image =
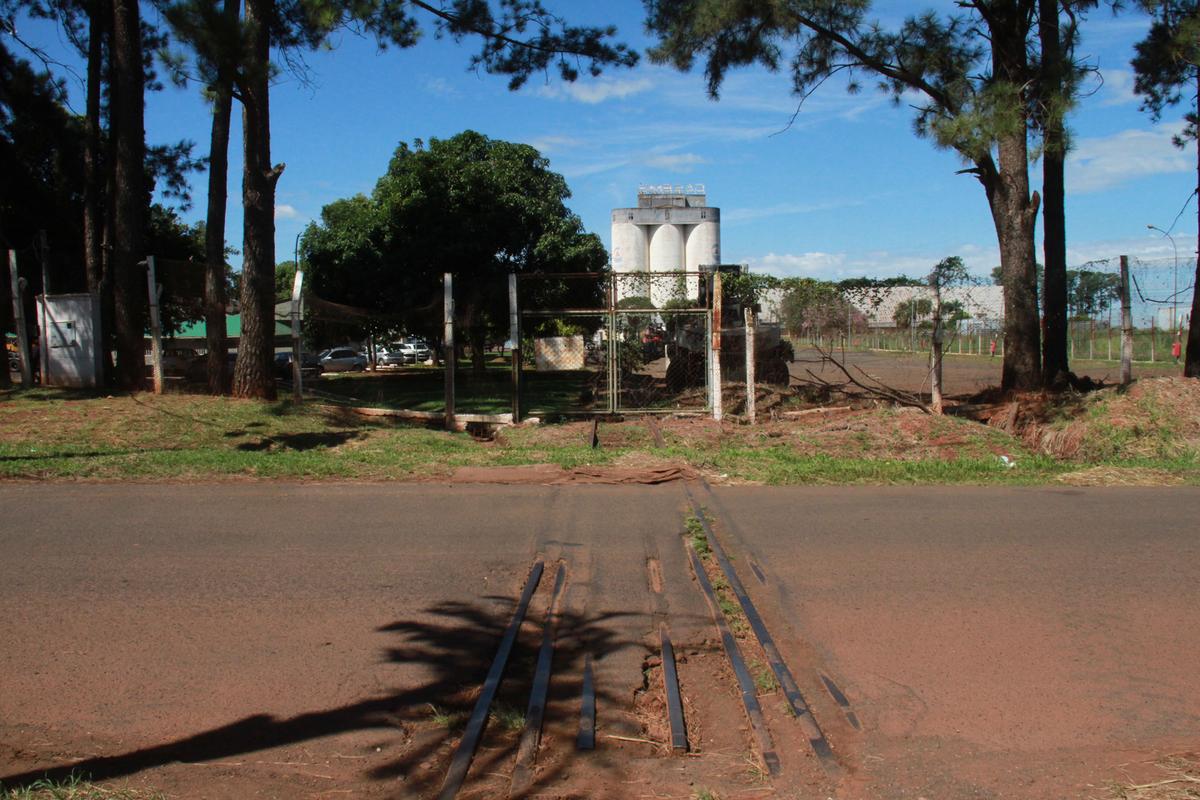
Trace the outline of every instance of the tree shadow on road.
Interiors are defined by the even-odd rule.
[[[339,734],[371,730],[406,731],[406,744],[398,756],[355,777],[363,782],[404,780],[405,795],[423,796],[436,790],[442,781],[449,755],[458,742],[459,732],[430,720],[433,707],[447,718],[463,719],[470,713],[515,604],[511,598],[486,597],[481,600],[492,605],[450,602],[428,607],[418,621],[401,619],[376,630],[399,640],[385,648],[383,662],[422,666],[430,678],[420,685],[403,687],[361,701],[282,718],[260,712],[180,739],[111,756],[102,756],[0,777],[0,792],[18,790],[40,780],[63,781],[77,775],[93,781],[107,781],[176,762],[191,763],[219,760]],[[620,618],[642,616],[634,613],[613,612],[597,615],[561,613],[553,667],[553,692],[574,691],[576,699],[585,655],[600,659],[628,647],[643,648],[641,641],[620,639],[617,628],[630,628]],[[497,702],[524,712],[541,631],[541,615],[530,610],[506,669]],[[480,748],[470,774],[478,777],[510,769],[517,736],[491,721],[484,740],[498,746]],[[596,687],[597,702],[628,704],[629,687]],[[539,782],[551,780],[561,766],[539,771]]]

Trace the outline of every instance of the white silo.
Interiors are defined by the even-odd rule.
[[[715,215],[717,219],[705,220],[692,227],[687,236],[686,253],[686,270],[691,271],[698,271],[702,266],[717,265],[721,264],[719,213],[717,209],[705,209]]]
[[[650,245],[650,272],[681,271],[686,267],[683,234],[679,225],[668,223],[659,226],[653,235]]]
[[[704,185],[653,185],[639,187],[637,208],[615,209],[612,214],[612,242],[611,259],[614,272],[623,273],[698,272],[701,267],[720,263],[720,209],[707,206]],[[688,296],[694,296],[699,286],[698,278],[689,278],[686,283],[660,279],[663,288],[650,294],[656,301],[676,296],[684,285]],[[620,291],[623,296],[631,294],[633,283],[625,282],[631,291]]]
[[[648,232],[645,228],[626,218],[627,215],[619,211],[614,211],[612,217],[612,244],[611,255],[612,267],[615,272],[645,272],[648,268],[648,249],[647,242]]]

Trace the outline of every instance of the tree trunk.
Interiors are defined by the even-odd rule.
[[[271,0],[247,0],[245,20],[250,33],[240,88],[243,110],[244,171],[243,176],[244,238],[241,289],[241,336],[233,378],[233,394],[237,396],[275,399],[275,386],[273,377],[274,285],[274,209],[275,187],[284,165],[272,167],[270,153],[269,76]]]
[[[101,206],[101,184],[104,179],[101,170],[100,156],[101,148],[101,92],[103,56],[103,41],[105,22],[111,15],[110,0],[93,0],[90,8],[86,100],[84,170],[84,214],[83,225],[85,266],[88,291],[99,296],[103,272],[101,245],[103,234],[103,222]]]
[[[144,71],[139,9],[137,0],[115,0],[111,54],[114,75],[110,104],[110,132],[114,145],[114,194],[111,200],[114,233],[112,258],[115,319],[118,358],[116,379],[121,387],[131,389],[141,386],[145,372],[143,309],[148,302],[145,283],[138,263],[144,256],[144,224],[146,200],[144,116]]]
[[[1002,121],[996,134],[998,165],[987,155],[976,159],[979,175],[988,197],[999,244],[1005,315],[1004,344],[1001,387],[1003,391],[1036,389],[1041,387],[1040,341],[1034,233],[1039,201],[1038,194],[1029,195],[1026,94],[1029,78],[1027,46],[1029,18],[1021,2],[995,9],[988,23],[991,42],[993,72],[999,88],[1007,85],[1014,94],[1007,107],[1020,110],[1012,121]]]
[[[1044,143],[1043,163],[1044,281],[1043,303],[1044,337],[1042,355],[1042,373],[1046,386],[1054,383],[1058,376],[1069,372],[1067,302],[1064,163],[1066,147],[1062,106],[1064,87],[1064,65],[1060,34],[1058,0],[1039,0],[1039,28],[1042,52],[1041,95],[1045,118],[1043,127]]]
[[[13,319],[10,280],[8,271],[7,252],[0,251],[0,256],[3,260],[0,264],[0,314],[0,334],[15,328]],[[6,346],[3,353],[4,358],[0,372],[0,389],[12,388],[11,375],[9,367],[9,353]]]
[[[1003,288],[1005,322],[1001,390],[1033,391],[1041,386],[1039,319],[1036,298],[1037,291],[1034,232],[1038,204],[1037,195],[1029,196],[1026,138],[1024,132],[1002,136],[999,142],[999,170],[986,186],[999,245]]]
[[[212,88],[214,96],[210,148],[206,240],[205,307],[208,387],[211,394],[219,395],[229,391],[229,376],[227,366],[225,260],[225,239],[227,204],[228,156],[232,103],[233,71],[235,65],[221,64],[218,68],[217,83]],[[235,22],[240,12],[240,0],[225,0],[224,13]]]
[[[1190,320],[1185,354],[1184,373],[1185,377],[1200,378],[1200,250],[1198,250]],[[1197,172],[1198,190],[1200,190],[1200,138],[1197,138]],[[1200,211],[1198,211],[1197,226],[1200,234]],[[1198,89],[1200,89],[1200,73],[1198,73],[1197,80]]]

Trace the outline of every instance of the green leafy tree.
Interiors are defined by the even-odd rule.
[[[846,320],[848,303],[845,293],[833,282],[809,278],[786,279],[782,284],[783,293],[780,304],[780,318],[788,333],[794,337],[825,335],[842,330]]]
[[[1143,0],[1141,5],[1152,14],[1153,20],[1147,36],[1135,46],[1136,55],[1132,62],[1135,73],[1135,91],[1143,97],[1142,106],[1157,122],[1167,108],[1186,103],[1185,128],[1175,139],[1176,146],[1183,148],[1191,142],[1197,153],[1198,187],[1200,183],[1200,112],[1197,105],[1200,94],[1200,10],[1195,0]],[[1184,365],[1184,376],[1200,378],[1200,255],[1196,264],[1196,279]],[[1200,210],[1196,222],[1200,230]]]
[[[962,0],[954,13],[911,16],[892,30],[867,19],[868,2],[830,3],[825,0],[797,0],[785,4],[770,0],[748,0],[734,4],[718,0],[645,0],[648,27],[660,37],[651,57],[687,70],[702,56],[710,95],[716,97],[728,69],[756,62],[778,70],[788,49],[795,93],[805,98],[833,75],[846,74],[852,91],[861,87],[858,76],[866,74],[897,101],[915,99],[916,130],[942,147],[955,149],[984,189],[995,225],[1004,273],[1006,341],[1001,385],[1006,389],[1033,389],[1041,385],[1040,336],[1034,266],[1034,230],[1040,197],[1030,191],[1028,176],[1030,112],[1038,72],[1032,58],[1036,0]]]
[[[1093,319],[1109,310],[1119,298],[1120,279],[1118,275],[1090,270],[1069,270],[1067,274],[1067,284],[1069,304],[1075,319]]]
[[[624,46],[609,43],[615,29],[572,26],[545,9],[540,0],[502,0],[495,6],[486,0],[451,0],[438,4],[412,0],[317,0],[313,2],[265,0],[247,0],[239,37],[240,50],[232,76],[233,93],[243,107],[243,182],[244,236],[241,293],[243,332],[232,383],[235,395],[270,397],[275,394],[271,371],[271,344],[274,255],[274,202],[276,185],[285,167],[271,162],[269,94],[273,49],[295,64],[290,54],[326,46],[331,32],[348,26],[374,37],[379,46],[411,47],[421,35],[418,12],[431,18],[437,32],[458,40],[478,36],[483,44],[470,65],[509,77],[509,88],[518,88],[535,72],[554,68],[565,81],[577,79],[582,64],[593,76],[609,65],[632,65],[637,57]]]
[[[937,263],[927,278],[927,282],[934,295],[931,305],[932,317],[932,330],[930,359],[931,375],[932,411],[937,414],[941,414],[943,409],[943,383],[942,379],[943,357],[943,347],[947,316],[954,316],[955,309],[949,308],[944,299],[945,294],[949,289],[966,285],[971,279],[964,262],[958,256],[950,256]],[[961,303],[957,309],[961,312]]]
[[[917,298],[913,297],[899,303],[893,313],[893,321],[897,327],[906,329],[915,326],[919,326],[933,312],[933,302],[928,298]]]
[[[436,335],[441,316],[442,275],[454,272],[457,311],[472,348],[474,370],[483,371],[485,345],[490,338],[504,334],[507,324],[507,277],[508,273],[601,272],[608,255],[598,237],[583,231],[581,220],[564,205],[570,194],[564,179],[549,169],[548,161],[529,145],[494,140],[470,130],[447,139],[399,146],[370,197],[360,196],[334,202],[323,209],[320,224],[311,224],[303,236],[303,259],[310,272],[312,291],[322,299],[378,311],[389,324]]]

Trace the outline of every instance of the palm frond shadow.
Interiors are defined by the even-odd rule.
[[[320,709],[288,717],[253,712],[235,721],[179,739],[122,753],[0,776],[0,788],[14,791],[41,780],[62,781],[76,775],[95,781],[112,780],[175,762],[193,763],[224,759],[339,734],[371,730],[406,731],[406,744],[394,759],[363,772],[362,782],[403,780],[404,796],[420,797],[435,792],[444,775],[446,763],[460,734],[431,722],[431,707],[462,716],[470,713],[514,605],[512,598],[481,598],[481,604],[453,602],[434,605],[412,620],[398,620],[375,630],[398,640],[384,648],[382,663],[420,665],[428,679],[419,685],[398,687],[381,695],[332,708]],[[585,654],[600,657],[628,647],[643,648],[641,641],[620,639],[617,632],[621,618],[642,615],[617,612],[596,615],[562,614],[555,648],[553,694],[577,697]],[[523,712],[542,626],[530,614],[505,672],[500,698]],[[511,736],[513,747],[480,748],[471,775],[508,771],[515,751],[515,735]],[[597,703],[628,703],[629,693],[618,687],[596,687]],[[539,781],[553,780],[558,768],[540,771]],[[502,732],[487,730],[485,737],[506,741]]]

